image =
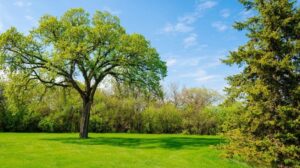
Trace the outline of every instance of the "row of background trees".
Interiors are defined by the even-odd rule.
[[[138,89],[111,81],[109,89],[98,89],[95,95],[94,104],[91,111],[91,121],[89,125],[89,130],[93,132],[124,132],[147,133],[174,133],[197,134],[215,134],[221,131],[225,113],[221,113],[217,104],[221,102],[222,97],[215,91],[204,88],[180,88],[173,84],[166,89],[164,96],[145,94]],[[28,83],[22,83],[23,76],[15,74],[9,76],[6,80],[2,80],[1,85],[0,99],[1,103],[0,120],[0,131],[33,132],[78,132],[79,128],[79,120],[81,109],[81,104],[80,97],[74,89],[68,88],[46,87],[37,81],[31,81]]]

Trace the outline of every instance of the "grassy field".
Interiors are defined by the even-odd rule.
[[[111,168],[185,168],[232,168],[247,167],[245,164],[230,160],[220,157],[221,152],[214,148],[215,145],[222,143],[221,138],[214,136],[198,136],[176,135],[156,135],[134,134],[90,134],[91,139],[83,140],[78,139],[78,134],[72,134],[18,133],[0,133],[0,168],[53,168],[57,167],[76,168],[102,168],[106,167]]]

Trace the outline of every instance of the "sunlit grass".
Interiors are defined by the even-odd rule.
[[[0,168],[53,168],[58,167],[77,168],[100,168],[104,167],[127,168],[142,168],[146,167],[153,168],[186,168],[208,168],[245,167],[247,165],[220,157],[221,152],[214,147],[223,142],[218,136],[198,136],[176,135],[157,135],[135,134],[90,134],[90,139],[84,140],[78,139],[78,134],[49,134],[43,133],[39,134],[25,133],[0,133]]]

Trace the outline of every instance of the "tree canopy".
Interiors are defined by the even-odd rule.
[[[161,61],[158,53],[142,35],[138,34],[127,34],[124,28],[121,26],[118,18],[106,12],[96,11],[92,18],[87,12],[80,8],[75,8],[67,11],[63,16],[59,17],[48,15],[41,17],[38,27],[33,29],[27,34],[19,33],[16,28],[12,28],[0,35],[0,54],[2,69],[7,71],[16,73],[24,73],[28,80],[37,80],[50,87],[54,86],[71,87],[75,89],[80,95],[83,100],[83,111],[82,113],[80,134],[82,138],[87,138],[87,130],[90,110],[94,95],[100,82],[107,76],[115,79],[119,82],[133,84],[152,92],[157,92],[160,88],[160,80],[166,76],[166,67],[165,62]]]

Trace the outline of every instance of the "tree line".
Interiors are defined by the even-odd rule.
[[[116,86],[110,92],[99,90],[96,92],[95,103],[92,107],[90,131],[97,132],[128,132],[151,133],[181,133],[183,132],[193,134],[216,134],[217,130],[217,119],[212,113],[209,117],[210,112],[206,108],[210,107],[221,98],[215,91],[201,88],[183,89],[179,92],[177,89],[173,91],[178,93],[167,98],[149,98],[139,92],[131,91],[127,87],[120,89],[120,86]],[[13,79],[2,83],[2,99],[3,109],[1,115],[2,130],[7,131],[35,131],[58,132],[73,132],[78,131],[78,120],[81,107],[80,98],[72,89],[56,88],[47,89],[42,85],[37,82],[28,84],[26,90],[22,90],[22,87],[17,90],[14,90],[19,87],[14,80],[20,80],[16,74]]]
[[[216,111],[217,104],[223,98],[215,91],[203,88],[185,88],[169,87],[168,92],[164,98],[155,96],[151,97],[141,93],[139,90],[130,89],[129,87],[118,85],[114,82],[110,90],[98,89],[95,94],[95,99],[92,107],[89,128],[90,132],[117,132],[140,133],[174,133],[197,134],[216,134],[220,131],[223,118],[221,114]],[[36,81],[31,81],[25,85],[20,84],[23,78],[18,75],[13,75],[8,79],[1,82],[0,103],[1,103],[0,120],[0,131],[27,132],[79,132],[79,121],[81,109],[81,104],[80,97],[73,88],[48,88]]]

